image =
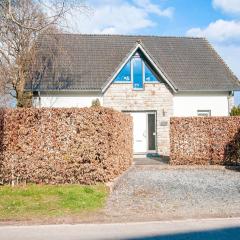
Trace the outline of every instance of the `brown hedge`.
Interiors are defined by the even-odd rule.
[[[208,164],[227,165],[240,165],[240,117],[188,117],[184,118],[171,118],[170,123],[170,163],[174,165],[181,165],[185,164],[190,165],[195,164],[204,165]]]
[[[0,179],[3,183],[16,182],[51,183],[51,184],[64,183],[73,183],[90,184],[109,181],[116,177],[129,167],[132,163],[132,119],[129,115],[115,111],[111,109],[99,107],[91,107],[93,108],[51,109],[2,109],[0,112]]]

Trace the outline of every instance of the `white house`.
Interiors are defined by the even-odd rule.
[[[200,38],[174,37],[142,36],[102,35],[59,34],[57,38],[57,44],[68,54],[58,55],[58,67],[51,67],[43,74],[38,74],[34,83],[28,83],[26,89],[34,92],[33,104],[37,107],[80,107],[91,106],[93,100],[98,98],[103,106],[110,107],[121,111],[130,113],[133,117],[134,125],[134,153],[158,153],[164,155],[169,155],[169,121],[171,116],[228,116],[233,104],[233,91],[240,89],[239,81],[212,47],[206,39]],[[47,50],[49,44],[46,39],[41,47]]]

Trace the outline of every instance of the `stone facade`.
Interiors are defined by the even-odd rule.
[[[110,107],[120,111],[156,111],[157,127],[157,150],[159,154],[165,155],[169,155],[170,148],[169,129],[170,122],[170,118],[173,114],[173,95],[171,91],[165,83],[161,82],[157,83],[149,83],[145,84],[144,90],[133,90],[131,83],[127,84],[115,83],[111,84],[104,94],[103,97],[103,106]]]

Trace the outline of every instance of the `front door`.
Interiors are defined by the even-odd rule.
[[[146,153],[147,151],[147,116],[145,112],[133,112],[135,113],[131,113],[131,115],[133,118],[133,127],[134,149],[134,153]]]
[[[150,151],[152,152],[156,151],[156,114],[154,113],[148,113],[147,116],[147,122],[148,130],[147,128],[148,144],[148,149],[149,153]]]

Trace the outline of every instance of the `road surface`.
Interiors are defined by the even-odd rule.
[[[116,239],[149,240],[161,239],[174,240],[211,240],[215,239],[222,240],[240,240],[240,218],[232,218],[228,219],[218,219],[184,220],[175,221],[153,222],[131,223],[98,224],[87,224],[65,225],[43,225],[21,226],[0,226],[0,240],[58,240],[77,240],[102,239],[106,240],[111,239],[111,240]]]

